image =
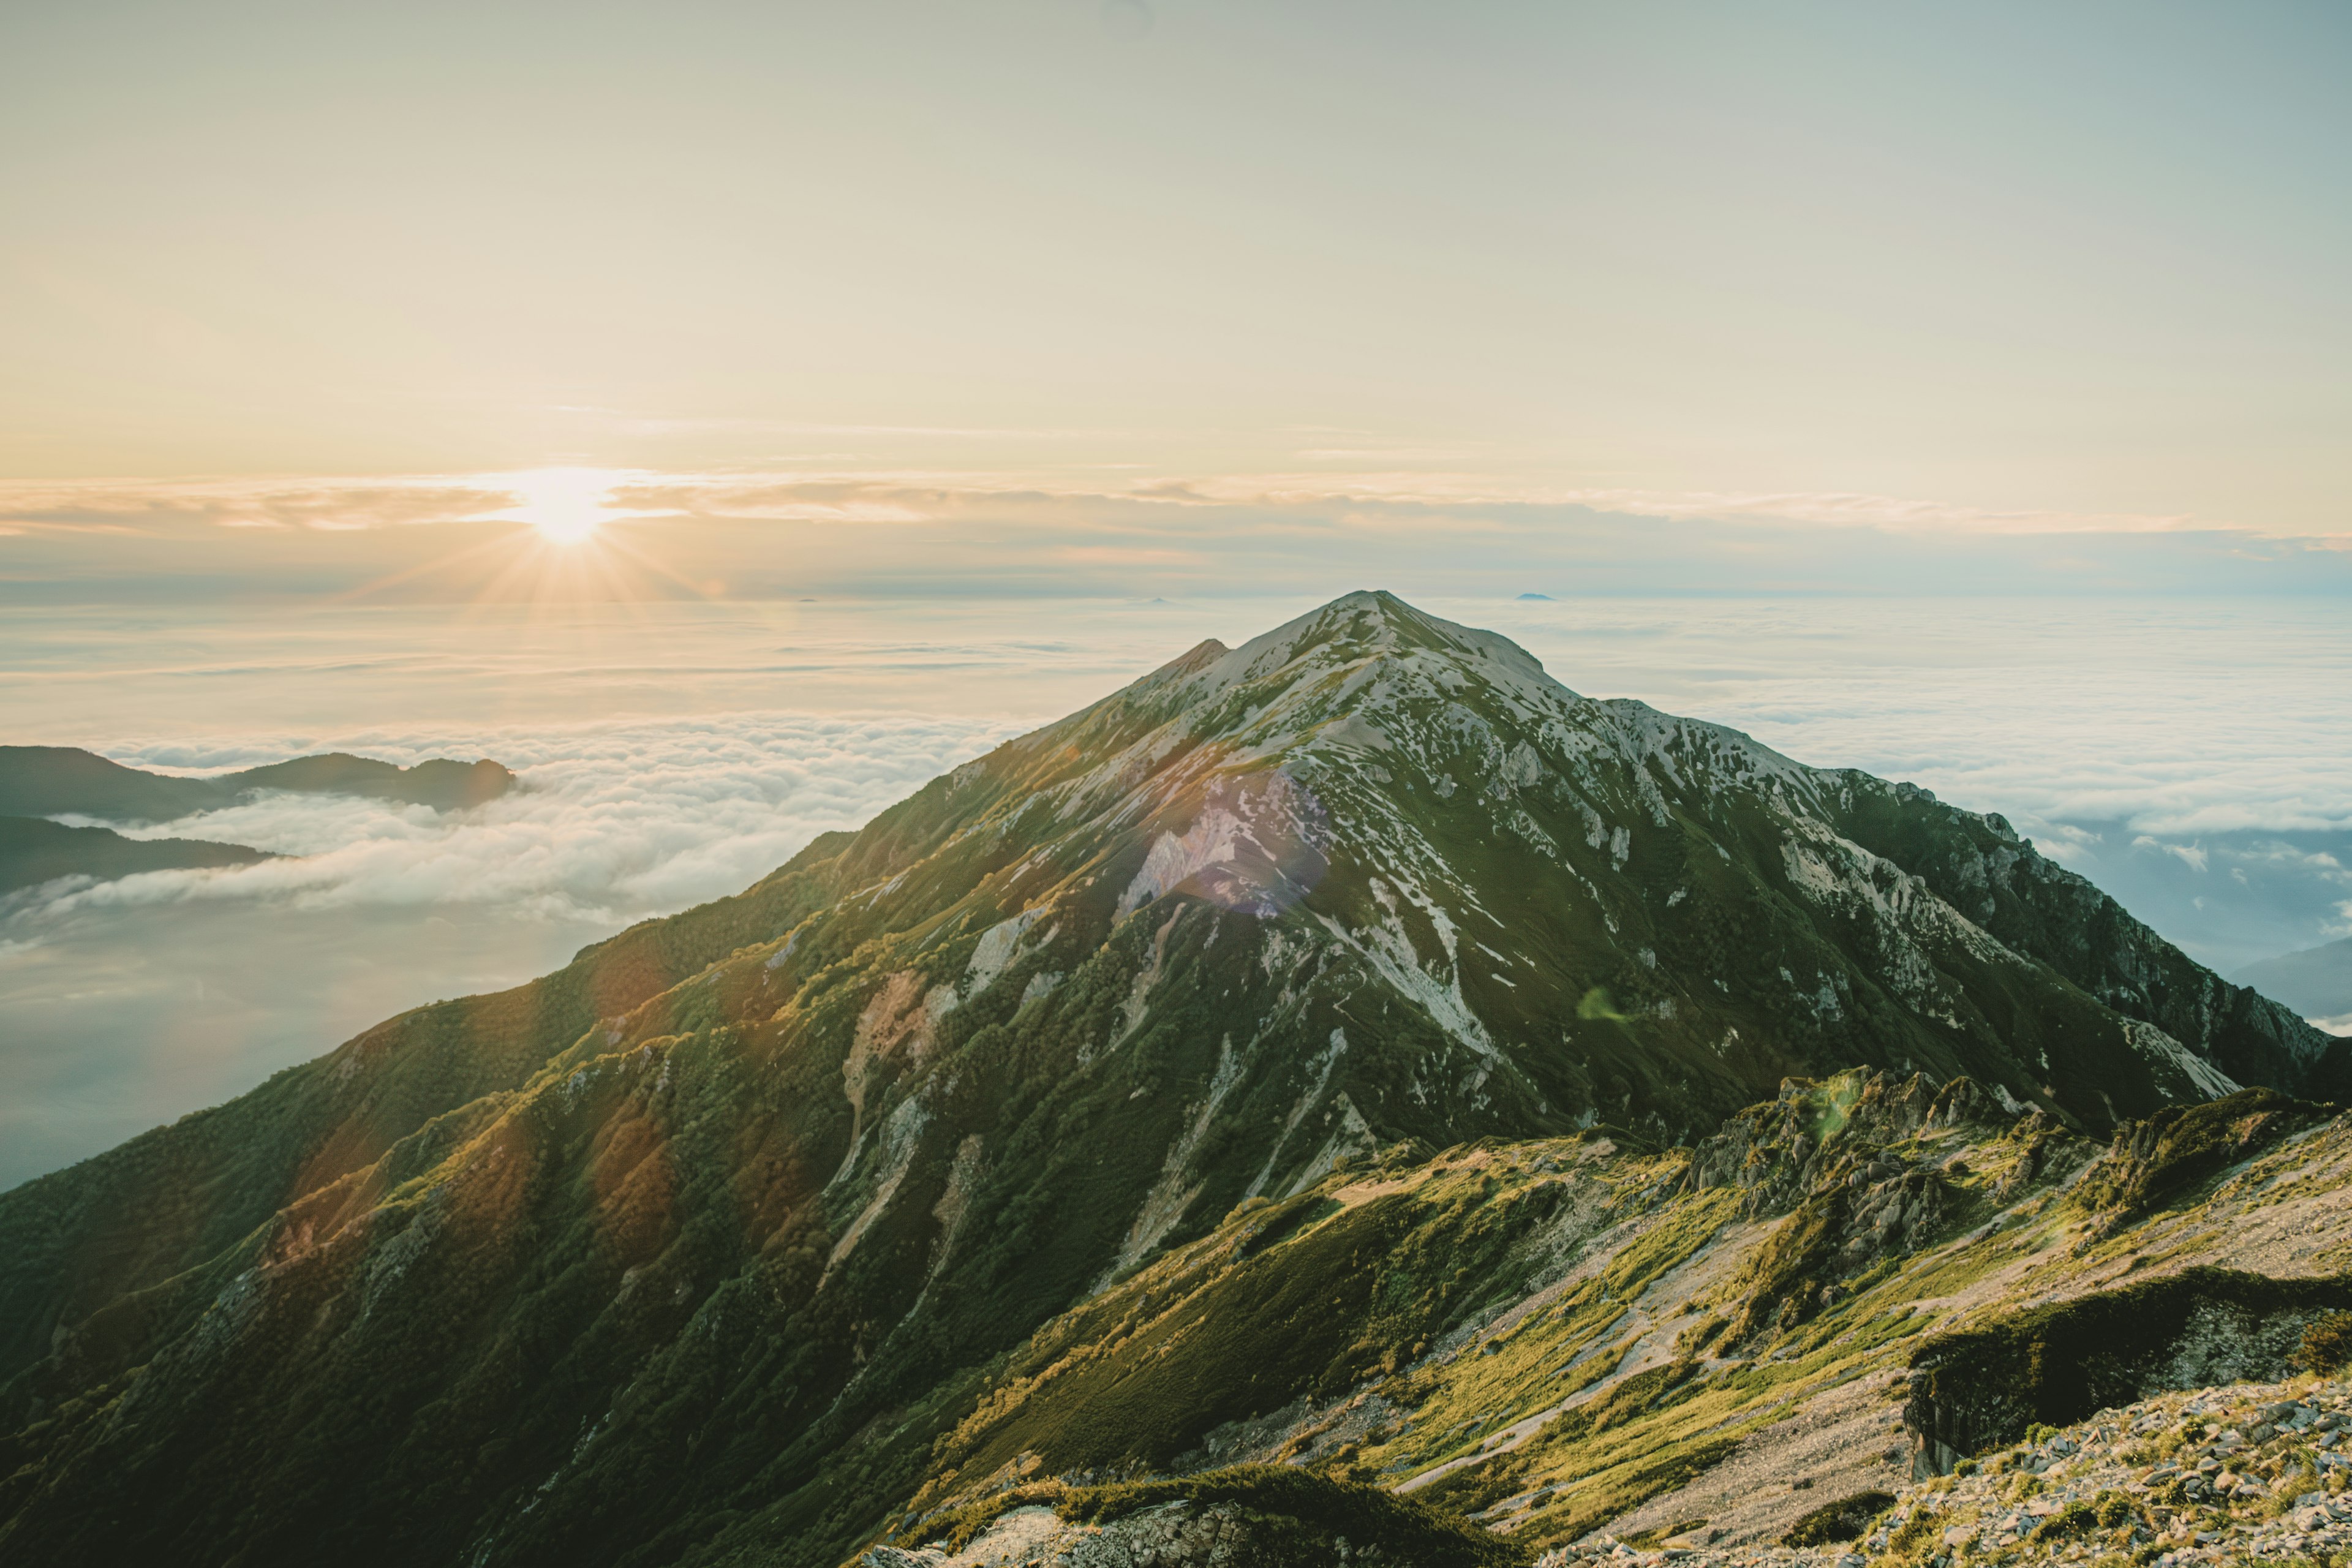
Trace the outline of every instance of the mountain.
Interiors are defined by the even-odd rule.
[[[2279,999],[2307,1017],[2339,1020],[2336,1026],[2340,1031],[2352,1028],[2352,938],[2346,938],[2316,947],[2285,954],[2246,966],[2234,977],[2237,983]]]
[[[437,758],[407,768],[342,753],[328,753],[201,779],[163,775],[124,766],[82,749],[64,747],[0,746],[0,815],[37,817],[75,815],[123,822],[164,822],[233,805],[248,794],[262,790],[349,794],[456,810],[497,798],[514,787],[514,774],[487,758],[468,765]]]
[[[1168,1443],[1417,1366],[1498,1297],[1478,1257],[1528,1274],[1495,1164],[1608,1159],[1591,1189],[1549,1183],[1523,1218],[1584,1216],[1528,1244],[1559,1265],[1661,1222],[1701,1248],[1737,1215],[1743,1248],[1780,1212],[1798,1230],[1745,1289],[1742,1337],[1800,1335],[1851,1280],[1849,1237],[1924,1241],[1972,1203],[1915,1203],[1906,1174],[1825,1150],[1874,1082],[1956,1083],[1954,1107],[2000,1124],[1982,1159],[2030,1188],[2049,1155],[2252,1083],[2306,1093],[2341,1071],[2339,1048],[2282,1007],[2206,972],[1993,818],[1855,772],[1807,769],[1729,730],[1569,692],[1508,641],[1359,593],[1234,650],[1209,642],[1098,703],[940,777],[856,833],[827,836],[743,895],[627,931],[533,985],[408,1013],[243,1097],[0,1196],[0,1420],[17,1420],[0,1488],[0,1552],[52,1563],[116,1562],[833,1563],[919,1494],[955,1487],[971,1415],[1066,1362],[1121,1355],[1165,1297],[1134,1295],[1202,1248],[1297,1243],[1346,1277],[1246,1270],[1215,1315],[1187,1331],[1247,1375],[1139,1449],[1120,1378],[1056,1419],[1096,1468],[1173,1467]],[[1348,1225],[1306,1229],[1372,1161],[1454,1215],[1433,1232],[1380,1193]],[[1045,1363],[1023,1349],[1064,1313],[1133,1302]],[[1780,1108],[1720,1159],[1702,1151],[1759,1100]],[[1780,1084],[1851,1068],[1843,1089],[1783,1100]],[[1631,1265],[1608,1299],[1661,1277]]]
[[[71,875],[106,880],[146,871],[241,865],[273,858],[266,852],[237,845],[186,839],[132,840],[106,828],[69,826],[39,818],[0,816],[0,895]]]

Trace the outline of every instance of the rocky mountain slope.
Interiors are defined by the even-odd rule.
[[[407,1014],[247,1096],[0,1197],[0,1421],[13,1422],[0,1550],[61,1563],[152,1555],[218,1562],[832,1563],[919,1496],[1051,1447],[973,1421],[985,1390],[1071,1321],[1118,1344],[1166,1288],[1273,1209],[1339,1204],[1282,1246],[1340,1249],[1346,1285],[1299,1296],[1260,1270],[1198,1328],[1248,1369],[1141,1426],[1118,1384],[1057,1416],[1055,1466],[1175,1468],[1216,1434],[1413,1365],[1466,1321],[1482,1267],[1526,1268],[1494,1163],[1422,1163],[1434,1149],[1501,1138],[1577,1178],[1537,1182],[1570,1249],[1685,1185],[1672,1235],[1708,1238],[1796,1202],[1801,1216],[1727,1333],[1798,1333],[1832,1305],[1856,1235],[1940,1236],[1948,1194],[1912,1166],[1811,1203],[1824,1110],[1808,1100],[1717,1130],[1782,1081],[1855,1066],[1976,1083],[1950,1114],[2031,1126],[2019,1158],[2252,1083],[2323,1093],[2343,1066],[2326,1036],[2196,965],[2009,830],[1906,785],[1796,765],[1731,731],[1568,692],[1510,643],[1356,594],[1234,651],[1210,643],[1099,703],[939,779],[855,835],[832,835],[741,897],[633,930],[531,987]],[[1568,1336],[1612,1333],[1638,1268],[1544,1322]],[[1396,1161],[1397,1200],[1349,1205],[1334,1173],[1368,1160]],[[1633,1152],[1715,1138],[1684,1159]],[[1377,1260],[1419,1246],[1402,1275]]]
[[[2352,1456],[2343,1451],[2344,1433],[2352,1427],[2352,1383],[2306,1374],[2283,1384],[2240,1384],[2134,1400],[1983,1458],[1960,1472],[1831,1500],[1801,1518],[1781,1539],[1798,1543],[1774,1551],[1717,1543],[1704,1525],[1643,1550],[1604,1532],[1538,1558],[1539,1568],[1604,1563],[1614,1568],[1783,1563],[1791,1568],[1844,1568],[1874,1562],[1893,1568],[1979,1558],[2021,1562],[2126,1560],[2168,1568],[2261,1560],[2328,1563],[2352,1549]]]

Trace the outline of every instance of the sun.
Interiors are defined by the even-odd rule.
[[[593,537],[602,523],[622,514],[607,505],[611,490],[620,476],[603,470],[585,468],[549,468],[504,476],[504,481],[519,499],[519,504],[499,515],[530,523],[548,543],[567,546],[582,544]]]

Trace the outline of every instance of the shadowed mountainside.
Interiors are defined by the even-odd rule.
[[[0,816],[0,895],[72,875],[109,880],[146,871],[240,865],[273,858],[268,853],[239,845],[177,838],[134,840],[105,828],[70,826],[39,818]]]

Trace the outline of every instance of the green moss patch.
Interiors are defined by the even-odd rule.
[[[2119,1126],[2108,1153],[2087,1173],[2074,1193],[2074,1202],[2119,1224],[2179,1201],[2229,1165],[2247,1158],[2285,1136],[2329,1117],[2333,1110],[2257,1088],[2209,1102],[2163,1108],[2143,1121]]]

